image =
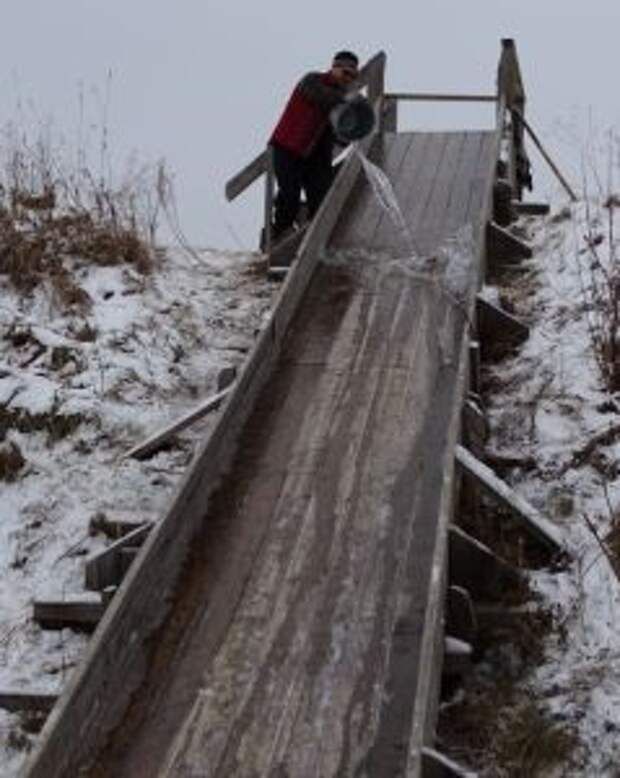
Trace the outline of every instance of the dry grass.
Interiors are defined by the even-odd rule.
[[[25,296],[44,284],[50,284],[54,301],[61,308],[88,309],[90,302],[88,295],[79,285],[74,273],[75,261],[102,266],[127,264],[142,274],[148,274],[156,263],[155,237],[160,213],[171,207],[172,187],[163,162],[128,173],[120,185],[113,184],[111,174],[94,175],[89,168],[82,150],[77,154],[78,162],[67,162],[67,155],[61,145],[55,145],[48,133],[32,142],[23,132],[18,132],[8,124],[0,134],[0,274],[6,275],[15,289]],[[107,133],[104,127],[105,144],[103,148],[101,167],[107,171]]]
[[[536,698],[523,682],[531,668],[539,664],[543,658],[545,642],[552,630],[559,634],[561,640],[567,640],[563,626],[554,619],[552,612],[537,606],[532,609],[520,609],[516,615],[495,621],[481,622],[476,648],[482,669],[466,679],[464,687],[454,699],[443,704],[441,708],[438,731],[444,749],[454,758],[477,769],[479,775],[497,778],[514,778],[547,776],[554,767],[566,768],[579,745],[577,733],[569,722],[553,717],[538,693]]]
[[[26,463],[21,451],[17,445],[13,442],[0,443],[0,481],[11,482],[17,480],[20,472]]]
[[[618,330],[620,325],[620,257],[618,253],[618,245],[616,223],[617,213],[620,206],[620,196],[614,192],[615,180],[618,173],[617,150],[620,139],[614,133],[610,133],[607,142],[606,179],[604,183],[599,172],[600,160],[592,161],[589,176],[584,173],[584,184],[586,215],[585,233],[582,237],[583,244],[577,259],[591,344],[598,369],[605,386],[612,392],[620,390],[620,339]],[[594,191],[591,195],[592,185],[593,181]]]
[[[25,409],[17,408],[10,408],[5,405],[0,405],[0,438],[6,435],[7,431],[13,429],[26,434],[37,432],[47,432],[47,441],[50,445],[72,434],[86,418],[80,413],[69,414],[61,413],[58,407],[51,408],[48,412],[32,413]]]
[[[497,778],[534,778],[548,776],[554,767],[566,767],[578,743],[578,738],[572,726],[557,721],[538,703],[530,697],[517,694],[513,686],[508,684],[499,684],[494,687],[468,691],[462,701],[449,706],[442,715],[441,734],[451,740],[453,756],[477,768],[479,775]]]

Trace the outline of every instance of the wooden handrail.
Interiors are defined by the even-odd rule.
[[[520,115],[519,117],[525,129],[541,154],[568,194],[573,202],[578,202],[578,197],[548,153],[535,132],[524,116]]]
[[[264,150],[257,157],[226,183],[225,192],[228,201],[232,201],[257,179],[261,175],[265,172],[267,159],[267,155]]]
[[[518,107],[525,103],[525,92],[514,39],[502,39],[502,53],[500,59],[498,70],[498,94],[506,96],[506,105],[509,111],[516,105]]]
[[[385,94],[386,99],[406,101],[437,101],[441,102],[445,101],[466,102],[498,102],[498,96],[487,94],[446,94],[424,93],[394,93],[390,92]]]
[[[514,39],[501,39],[502,51],[498,67],[497,79],[498,101],[499,108],[498,115],[498,129],[504,134],[504,120],[506,111],[510,113],[511,119],[508,138],[509,144],[508,176],[515,196],[520,201],[522,197],[522,192],[529,175],[529,162],[524,145],[524,127],[522,119],[525,115],[525,109],[526,97]]]

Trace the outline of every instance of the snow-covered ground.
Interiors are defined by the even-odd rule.
[[[168,504],[175,486],[191,459],[195,444],[212,422],[209,417],[179,435],[174,448],[142,462],[121,458],[129,449],[214,394],[221,369],[241,364],[269,312],[276,287],[255,267],[256,255],[201,251],[192,256],[177,249],[168,251],[153,274],[145,277],[126,267],[94,267],[75,263],[72,273],[94,302],[89,313],[67,315],[59,310],[49,289],[40,289],[30,298],[19,298],[0,276],[0,457],[12,453],[16,468],[13,481],[0,481],[0,690],[59,691],[84,650],[88,638],[69,630],[54,632],[42,630],[31,621],[33,599],[65,599],[84,594],[84,562],[88,555],[106,546],[105,535],[91,532],[91,520],[96,516],[159,520]],[[0,776],[15,776],[32,736],[19,729],[19,718],[0,709]]]
[[[532,587],[542,595],[542,604],[552,612],[555,627],[543,643],[544,660],[527,672],[520,691],[570,736],[575,747],[569,761],[536,775],[608,778],[618,775],[617,742],[620,725],[620,570],[620,558],[616,563],[617,575],[600,542],[619,526],[616,516],[620,510],[620,486],[618,462],[620,454],[619,396],[605,389],[594,358],[591,339],[594,304],[592,297],[592,269],[597,270],[595,257],[585,244],[594,241],[602,266],[610,255],[613,213],[596,199],[554,209],[548,217],[522,220],[519,227],[535,249],[535,256],[488,293],[505,299],[531,328],[529,337],[516,356],[501,361],[486,370],[494,388],[487,398],[493,453],[535,464],[513,469],[508,477],[514,488],[561,529],[574,556],[567,570],[532,574]],[[505,775],[494,768],[484,775]]]
[[[83,651],[87,639],[72,632],[44,632],[30,620],[33,598],[67,598],[84,593],[84,559],[106,544],[104,536],[90,533],[90,520],[100,512],[157,520],[163,513],[178,479],[190,461],[195,443],[212,421],[206,420],[180,435],[176,447],[143,462],[121,458],[128,449],[215,392],[220,369],[241,363],[269,311],[276,290],[253,268],[254,256],[201,251],[195,258],[173,250],[146,280],[127,268],[75,267],[74,271],[94,302],[89,315],[63,315],[43,290],[30,299],[19,299],[0,278],[0,431],[7,429],[0,451],[17,446],[24,460],[13,482],[0,482],[0,687],[39,691],[58,691]],[[583,239],[599,213],[600,251],[609,239],[606,208],[582,204],[555,208],[549,217],[521,220],[520,229],[535,247],[535,256],[503,288],[486,290],[490,296],[507,298],[532,330],[518,354],[491,367],[494,392],[487,399],[493,453],[535,461],[535,468],[514,469],[508,477],[518,492],[561,527],[575,555],[566,570],[534,573],[531,580],[563,628],[547,636],[543,662],[528,672],[523,690],[579,738],[571,763],[548,775],[617,777],[614,756],[620,718],[620,584],[591,527],[603,538],[611,528],[619,502],[620,398],[605,390],[593,359],[587,315],[592,306],[584,292],[592,259]],[[21,732],[18,717],[0,711],[0,774],[14,776],[32,736]]]

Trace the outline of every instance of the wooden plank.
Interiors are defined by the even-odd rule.
[[[493,184],[496,178],[496,166],[500,151],[501,139],[501,131],[496,131],[484,134],[481,151],[481,164],[477,174],[471,185],[468,207],[465,221],[472,224],[474,228],[474,241],[479,242],[484,240],[486,224],[491,218],[492,212]],[[479,287],[483,284],[486,274],[486,253],[480,265]]]
[[[380,51],[371,58],[362,68],[357,80],[358,84],[366,84],[367,88],[368,98],[372,105],[384,94],[384,89],[385,67],[387,58],[384,52]]]
[[[109,540],[115,541],[134,531],[152,523],[149,519],[140,519],[134,518],[135,514],[129,511],[116,511],[109,513],[100,512],[94,515],[89,522],[89,534],[94,535],[101,533],[105,535]]]
[[[533,255],[533,250],[528,244],[517,238],[506,229],[491,221],[487,227],[487,260],[489,266],[508,263],[517,263],[523,259],[530,259]]]
[[[458,174],[461,165],[466,158],[465,153],[468,137],[466,133],[451,132],[446,134],[446,141],[434,184],[423,219],[416,234],[425,251],[432,253],[450,236],[448,232],[453,233],[460,225],[453,214],[451,218],[450,209],[454,204],[457,214],[459,209],[463,210],[463,203],[456,200],[455,195],[455,185],[458,180]],[[465,182],[471,177],[466,177]]]
[[[499,604],[481,603],[475,604],[475,612],[476,620],[481,630],[487,631],[501,631],[520,630],[531,618],[537,614],[539,609],[537,605],[532,603],[521,606],[515,606],[511,607]]]
[[[536,202],[527,202],[515,200],[512,202],[512,206],[519,215],[530,216],[545,216],[549,214],[550,210],[550,206],[548,203]]]
[[[151,530],[152,525],[144,525],[129,533],[128,533],[105,549],[86,560],[85,569],[85,588],[91,590],[102,590],[110,586],[118,586],[122,580],[127,567],[120,554],[121,550],[138,546],[143,543]]]
[[[232,386],[228,386],[203,402],[199,406],[171,424],[161,429],[146,440],[133,447],[121,457],[121,461],[129,458],[142,459],[152,454],[174,435],[185,429],[212,411],[217,409],[232,390]]]
[[[475,599],[488,599],[499,596],[503,589],[521,585],[523,576],[520,572],[493,553],[488,547],[469,535],[459,527],[453,524],[450,528],[450,559],[449,563],[451,583],[468,590]]]
[[[468,132],[463,134],[462,145],[458,161],[455,165],[452,181],[452,190],[447,213],[444,220],[443,233],[446,237],[450,237],[457,231],[468,224],[467,215],[472,188],[481,172],[481,166],[488,165],[489,161],[483,154],[485,133]]]
[[[274,266],[279,267],[286,267],[290,266],[296,256],[305,236],[308,225],[304,225],[302,228],[297,230],[290,235],[278,242],[269,253],[269,262],[270,268]]]
[[[421,778],[477,778],[477,773],[463,768],[455,762],[436,750],[426,746],[423,750],[423,760]]]
[[[525,118],[522,111],[515,110],[520,120],[542,156],[562,185],[565,190],[568,194],[573,202],[577,202],[579,199],[570,185],[548,153],[540,140],[529,123]]]
[[[447,598],[446,621],[446,633],[469,644],[473,644],[475,640],[477,632],[476,612],[474,606],[471,596],[467,589],[459,586],[452,585],[448,587]]]
[[[276,282],[284,280],[290,270],[290,266],[270,266],[267,273],[268,280],[274,281]]]
[[[269,145],[265,153],[265,161],[264,166],[265,170],[264,193],[264,207],[263,230],[260,242],[260,249],[270,254],[272,250],[272,228],[274,195],[275,181],[274,160],[273,162],[274,155],[273,148]]]
[[[406,762],[406,774],[413,776],[423,775],[423,765],[418,756],[424,753],[424,746],[433,740],[435,731],[440,684],[438,665],[441,650],[444,625],[444,613],[443,606],[448,583],[449,529],[455,508],[454,504],[456,472],[450,467],[449,460],[441,462],[444,475],[438,528],[432,566],[434,581],[429,594],[424,627],[424,636],[419,656],[421,668],[426,668],[419,674],[415,697],[413,717],[409,741],[409,752]],[[460,429],[459,408],[466,391],[467,365],[467,339],[463,336],[454,389],[455,404],[446,441],[445,454],[449,452],[455,444]]]
[[[463,422],[463,435],[466,446],[474,452],[483,452],[484,448],[489,436],[489,424],[486,416],[478,404],[468,399],[463,406],[462,418]]]
[[[434,192],[440,172],[445,150],[450,133],[424,133],[417,136],[409,158],[407,162],[407,169],[411,171],[408,177],[409,183],[409,190],[401,205],[405,219],[411,230],[415,241],[419,245],[421,235],[428,221],[431,211],[431,206]],[[419,249],[423,252],[428,251],[429,246],[425,245]]]
[[[105,608],[101,602],[85,601],[33,601],[33,618],[42,628],[52,630],[59,630],[67,627],[89,631],[93,630],[101,619]]]
[[[267,153],[264,151],[259,154],[246,166],[226,183],[225,190],[226,197],[228,201],[232,201],[265,172],[267,161]]]
[[[140,548],[133,546],[124,547],[119,550],[120,561],[121,579],[126,574],[137,555]]]
[[[455,457],[464,474],[471,478],[488,494],[507,508],[516,521],[532,536],[554,553],[567,552],[566,544],[559,529],[546,519],[524,499],[499,478],[482,462],[476,458],[466,449],[460,445],[455,448]]]
[[[386,99],[402,101],[435,101],[442,102],[446,101],[451,102],[489,102],[496,103],[498,99],[498,95],[482,94],[452,94],[430,93],[389,92],[385,94]]]
[[[397,132],[398,120],[398,105],[397,100],[387,98],[387,95],[382,104],[381,123],[381,132],[388,132],[393,133]]]
[[[23,689],[15,690],[0,689],[0,708],[13,713],[39,713],[37,712],[49,713],[55,705],[58,695],[53,693],[24,691]]]
[[[468,674],[472,668],[472,659],[473,649],[471,644],[448,634],[444,640],[444,660],[442,670],[444,676],[462,676]]]
[[[470,383],[470,391],[479,394],[481,389],[481,350],[479,341],[475,340],[471,340],[469,346]]]
[[[511,343],[521,343],[529,337],[529,327],[503,309],[486,299],[482,295],[478,295],[477,300],[478,331],[484,349],[490,342],[500,341],[507,341]]]

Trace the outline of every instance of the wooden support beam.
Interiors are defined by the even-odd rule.
[[[451,525],[449,536],[449,577],[451,584],[466,589],[475,600],[491,599],[507,589],[521,584],[523,576],[518,570],[497,556],[485,545],[455,525]]]
[[[118,588],[118,587],[114,585],[110,585],[101,590],[101,600],[105,608],[109,605],[113,598]]]
[[[516,200],[512,202],[512,206],[517,213],[517,214],[527,216],[545,216],[549,214],[550,210],[550,205],[546,203],[534,202],[524,202]]]
[[[139,551],[139,547],[133,546],[121,548],[119,552],[120,558],[120,562],[121,578],[123,578],[135,559]]]
[[[461,767],[456,763],[437,751],[429,747],[425,747],[422,751],[422,769],[421,778],[477,778],[477,774]]]
[[[471,670],[472,666],[472,658],[473,650],[471,644],[450,635],[444,637],[444,653],[442,669],[442,674],[448,677],[452,677],[456,676],[461,677],[468,674]]]
[[[273,281],[283,281],[286,277],[290,269],[290,266],[270,266],[267,272],[267,276],[268,280]]]
[[[553,553],[558,553],[566,550],[560,531],[503,481],[494,474],[492,470],[462,446],[457,445],[455,451],[456,461],[464,475],[474,480],[481,489],[507,509],[521,527]]]
[[[481,394],[475,392],[470,390],[467,395],[467,399],[472,402],[477,406],[483,411],[483,402]]]
[[[492,266],[498,263],[504,264],[508,263],[512,264],[517,263],[524,259],[530,259],[533,255],[533,251],[531,247],[523,241],[517,238],[505,228],[492,221],[487,224],[486,244],[488,265]]]
[[[397,100],[386,95],[382,103],[381,112],[381,132],[397,132],[398,116],[398,105]]]
[[[476,394],[480,394],[481,384],[481,353],[480,342],[476,340],[472,340],[469,344],[470,382],[470,390]]]
[[[217,381],[217,391],[220,392],[230,387],[234,382],[236,380],[238,371],[236,366],[228,366],[221,369],[218,374]]]
[[[459,94],[455,93],[451,94],[445,93],[394,93],[390,92],[385,95],[386,99],[404,101],[426,101],[449,102],[479,102],[496,103],[498,99],[497,95],[485,94]]]
[[[283,267],[290,267],[302,243],[307,231],[308,223],[280,241],[274,246],[269,254],[269,262],[270,266]]]
[[[517,213],[513,206],[513,189],[511,183],[508,179],[499,177],[496,181],[493,188],[493,212],[492,221],[501,227],[505,227],[509,225],[517,219]]]
[[[513,607],[488,603],[480,603],[475,605],[475,617],[480,630],[488,631],[491,630],[508,630],[517,629],[522,622],[538,612],[536,604],[528,604],[523,606]]]
[[[574,203],[579,199],[559,169],[546,150],[535,132],[525,117],[522,112],[516,106],[513,110],[515,111],[530,137],[539,151],[558,179]]]
[[[55,704],[58,697],[57,694],[41,692],[28,692],[21,690],[5,690],[0,690],[0,708],[13,713],[49,713]]]
[[[100,512],[96,514],[90,519],[89,526],[89,534],[94,535],[101,533],[111,540],[115,541],[136,530],[152,523],[147,519],[136,519],[131,512],[115,512],[110,515],[106,513]]]
[[[268,156],[266,151],[262,151],[247,165],[227,182],[225,188],[225,194],[228,201],[232,201],[260,176],[265,172],[268,161]]]
[[[472,599],[467,589],[459,586],[452,585],[448,587],[447,596],[446,621],[446,633],[467,643],[473,644],[475,639],[477,629],[476,614]]]
[[[146,538],[151,529],[151,525],[143,525],[143,526],[126,535],[102,551],[92,556],[86,561],[85,570],[85,587],[90,590],[102,590],[110,586],[118,586],[129,565],[135,556],[135,550]]]
[[[463,436],[466,446],[474,451],[483,451],[489,436],[489,425],[487,417],[478,404],[468,398],[463,407],[462,416]]]
[[[103,615],[105,608],[102,602],[88,601],[34,601],[33,606],[33,618],[43,629],[56,630],[71,628],[86,631],[93,631]]]
[[[186,428],[198,420],[217,408],[232,390],[232,386],[230,386],[209,398],[196,408],[188,413],[180,419],[156,433],[124,454],[120,461],[129,458],[142,459],[151,454],[155,453],[170,437]]]
[[[512,344],[523,343],[529,336],[529,328],[519,320],[498,306],[487,300],[479,294],[476,301],[478,327],[478,331],[485,349],[487,342],[508,342]]]

